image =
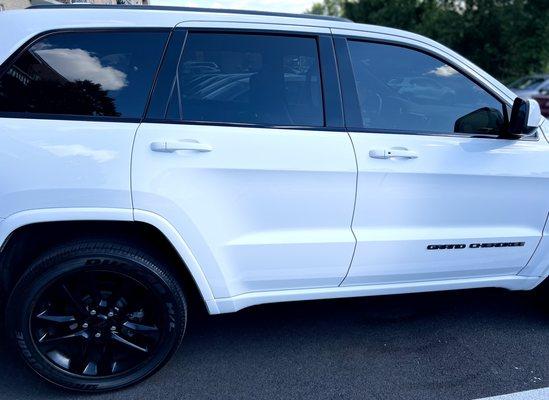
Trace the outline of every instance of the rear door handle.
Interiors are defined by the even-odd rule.
[[[202,152],[208,152],[213,150],[212,146],[206,143],[201,143],[195,140],[189,139],[178,141],[156,141],[151,143],[150,147],[152,151],[159,152],[163,152],[172,153],[176,151],[185,150],[195,151]]]
[[[370,150],[369,155],[372,158],[383,159],[398,158],[413,159],[418,158],[418,154],[416,152],[403,148],[393,148],[389,149],[376,149]]]

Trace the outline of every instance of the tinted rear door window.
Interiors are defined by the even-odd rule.
[[[323,104],[317,43],[316,38],[260,34],[235,34],[191,32],[187,39],[167,104],[165,118],[170,120],[203,122],[248,124],[274,126],[324,126]]]
[[[67,32],[48,35],[23,52],[0,78],[0,112],[7,113],[42,114],[101,117],[138,118],[142,116],[152,82],[168,33],[158,31],[150,32],[116,31],[114,32]]]

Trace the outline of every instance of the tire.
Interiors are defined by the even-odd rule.
[[[135,383],[151,375],[164,365],[177,349],[184,335],[187,318],[187,308],[184,294],[169,269],[149,255],[134,248],[130,245],[114,243],[106,240],[84,240],[55,248],[35,261],[18,281],[8,301],[6,319],[9,336],[22,357],[32,370],[49,382],[68,389],[89,392],[98,392],[118,389]]]

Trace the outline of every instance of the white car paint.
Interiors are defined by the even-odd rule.
[[[438,279],[507,275],[516,274],[525,266],[539,243],[548,212],[547,201],[549,197],[549,169],[543,167],[549,158],[549,145],[544,141],[520,141],[414,135],[384,134],[352,132],[351,136],[355,145],[359,168],[358,192],[353,228],[358,241],[356,253],[345,285],[364,284],[371,282],[420,281]],[[374,159],[369,156],[368,149],[377,148],[391,149],[403,147],[417,153],[417,158]],[[489,248],[469,248],[471,243],[525,242],[523,247]],[[430,244],[466,244],[467,248],[455,250],[425,250]]]
[[[204,270],[215,296],[221,298],[256,291],[339,286],[349,267],[356,242],[350,227],[353,212],[356,177],[356,167],[352,145],[345,133],[272,129],[143,123],[136,138],[132,173],[134,208],[156,213],[172,223],[184,235],[198,262]],[[174,141],[197,140],[212,147],[212,152],[183,151],[167,153],[152,152],[149,144],[161,140]]]
[[[157,214],[152,212],[135,209],[133,211],[133,220],[143,222],[155,227],[168,239],[180,255],[194,280],[201,295],[206,304],[210,314],[218,314],[220,312],[206,277],[201,267],[198,263],[191,249],[171,223]]]
[[[0,118],[0,218],[0,243],[20,226],[37,222],[69,220],[136,220],[154,225],[168,238],[187,265],[212,315],[267,302],[485,287],[529,290],[538,284],[549,274],[549,243],[546,234],[549,144],[539,129],[538,141],[507,141],[453,137],[374,134],[240,127],[126,123],[6,118]],[[470,62],[429,38],[393,29],[335,21],[241,14],[175,11],[37,9],[0,13],[0,64],[29,39],[44,31],[64,28],[211,26],[245,29],[265,28],[298,32],[329,32],[388,40],[423,47],[441,56],[497,93],[510,107],[515,94]],[[424,250],[428,244],[465,242],[524,241],[526,246],[500,249],[464,249],[449,253]],[[151,151],[152,142],[179,142],[186,140],[197,141],[212,151],[163,153]],[[417,159],[372,159],[368,152],[403,147],[417,154]]]
[[[0,125],[0,182],[0,216],[5,217],[26,210],[69,207],[114,208],[132,209],[130,190],[130,164],[132,144],[138,123],[131,123],[32,119],[2,118]]]
[[[529,109],[529,116],[527,122],[527,126],[530,128],[536,128],[540,126],[540,120],[543,118],[541,113],[541,109],[539,104],[536,100],[532,99],[528,99],[527,102]]]
[[[448,279],[414,282],[405,282],[385,284],[373,284],[311,289],[301,289],[278,291],[253,292],[231,297],[212,300],[221,313],[234,312],[253,305],[277,302],[323,299],[368,296],[372,296],[452,290],[493,287],[503,288],[511,290],[530,290],[537,286],[540,281],[539,277],[527,277],[515,275],[494,277],[483,277],[460,279]]]
[[[161,215],[185,235],[207,277],[216,298],[225,298],[248,292],[302,288],[335,287],[340,284],[348,270],[355,246],[355,239],[350,228],[353,211],[356,180],[356,166],[352,144],[347,136],[339,132],[189,125],[143,123],[136,136],[132,176],[134,207]],[[207,152],[184,151],[169,153],[151,152],[151,144],[159,142],[179,143],[193,141],[212,150]],[[244,24],[192,21],[178,26],[206,28],[232,28],[261,29],[260,24]],[[270,24],[269,29],[330,34],[329,29]]]

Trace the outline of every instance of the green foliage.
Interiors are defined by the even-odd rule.
[[[340,16],[342,12],[342,2],[339,0],[323,0],[323,2],[318,3],[314,3],[311,9],[307,10],[306,13],[319,15],[323,15]]]
[[[388,26],[411,31],[427,36],[446,45],[460,53],[500,79],[511,79],[532,73],[549,72],[549,0],[353,0],[323,0],[323,3],[316,3],[310,11],[317,14],[342,15],[356,22]]]

